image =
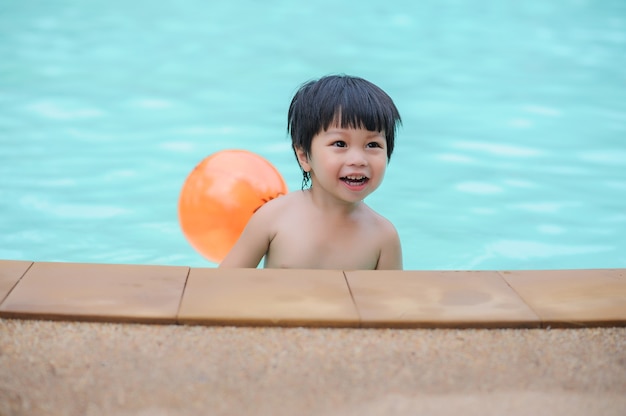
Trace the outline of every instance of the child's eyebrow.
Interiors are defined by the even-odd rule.
[[[345,135],[347,134],[346,129],[340,128],[330,128],[324,131],[327,134],[334,134]]]
[[[350,128],[347,128],[331,127],[325,131],[325,133],[330,134],[337,134],[346,135],[348,130],[354,130]],[[382,131],[372,131],[365,137],[368,138],[384,136],[386,134]]]

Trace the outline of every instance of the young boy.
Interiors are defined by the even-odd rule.
[[[294,151],[303,173],[303,189],[267,202],[252,216],[238,241],[219,267],[255,268],[265,256],[265,268],[338,269],[344,270],[385,269],[402,269],[402,256],[399,236],[393,225],[366,205],[363,200],[381,184],[388,162],[393,150],[396,127],[401,121],[399,113],[391,98],[380,88],[361,78],[342,75],[333,75],[303,84],[292,99],[288,114],[288,127]]]

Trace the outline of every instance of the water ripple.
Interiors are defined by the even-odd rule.
[[[581,160],[589,162],[604,164],[621,165],[626,166],[626,151],[619,149],[605,149],[601,150],[594,150],[583,152],[578,153],[578,156]]]
[[[452,147],[459,149],[478,151],[481,152],[499,156],[518,157],[533,157],[542,155],[544,152],[536,148],[527,147],[510,144],[493,143],[487,142],[465,141],[460,141],[452,144]]]
[[[105,114],[103,111],[95,108],[81,107],[72,106],[49,101],[42,101],[30,105],[26,108],[32,112],[42,117],[57,120],[70,120],[89,119],[101,117]]]
[[[463,182],[456,185],[455,187],[458,191],[475,194],[494,194],[498,193],[503,192],[503,188],[499,186],[484,182]]]
[[[556,244],[545,243],[536,241],[520,240],[501,240],[487,245],[487,252],[492,255],[501,256],[513,259],[523,259],[542,258],[554,256],[568,256],[603,252],[615,250],[612,245],[586,245],[582,244],[578,245]]]
[[[24,196],[19,199],[19,203],[23,208],[34,210],[45,213],[47,215],[59,218],[92,219],[105,219],[119,216],[130,212],[129,210],[120,207],[108,205],[85,204],[55,203],[45,199],[34,196]]]

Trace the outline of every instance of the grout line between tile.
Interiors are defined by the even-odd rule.
[[[186,276],[184,285],[181,293],[180,298],[178,305],[175,319],[175,323],[178,325],[182,325],[179,318],[183,300],[189,279],[191,269],[192,268],[188,267],[187,275]]]
[[[502,272],[503,271],[496,271],[497,273],[508,287],[512,288],[511,289],[518,297],[535,315],[539,320],[540,326],[540,328],[544,328],[545,323],[544,321],[539,314],[526,300],[507,280],[504,276]]]
[[[19,278],[13,285],[9,291],[7,293],[1,300],[0,298],[0,306],[2,306],[3,302],[7,299],[23,278],[25,276],[35,263],[31,261],[31,263],[28,267],[22,274]]]
[[[346,272],[342,270],[342,273],[348,289],[352,302],[358,317],[359,321],[358,325],[359,325],[360,328],[362,325],[362,318],[359,309],[357,305],[351,288],[349,282],[347,278]]]

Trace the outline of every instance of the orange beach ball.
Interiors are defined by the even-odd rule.
[[[202,160],[189,175],[183,185],[179,200],[178,209],[179,220],[183,233],[193,248],[210,261],[220,263],[236,242],[253,213],[266,202],[287,193],[287,187],[281,175],[271,163],[257,154],[243,150],[223,150],[215,153]]]

